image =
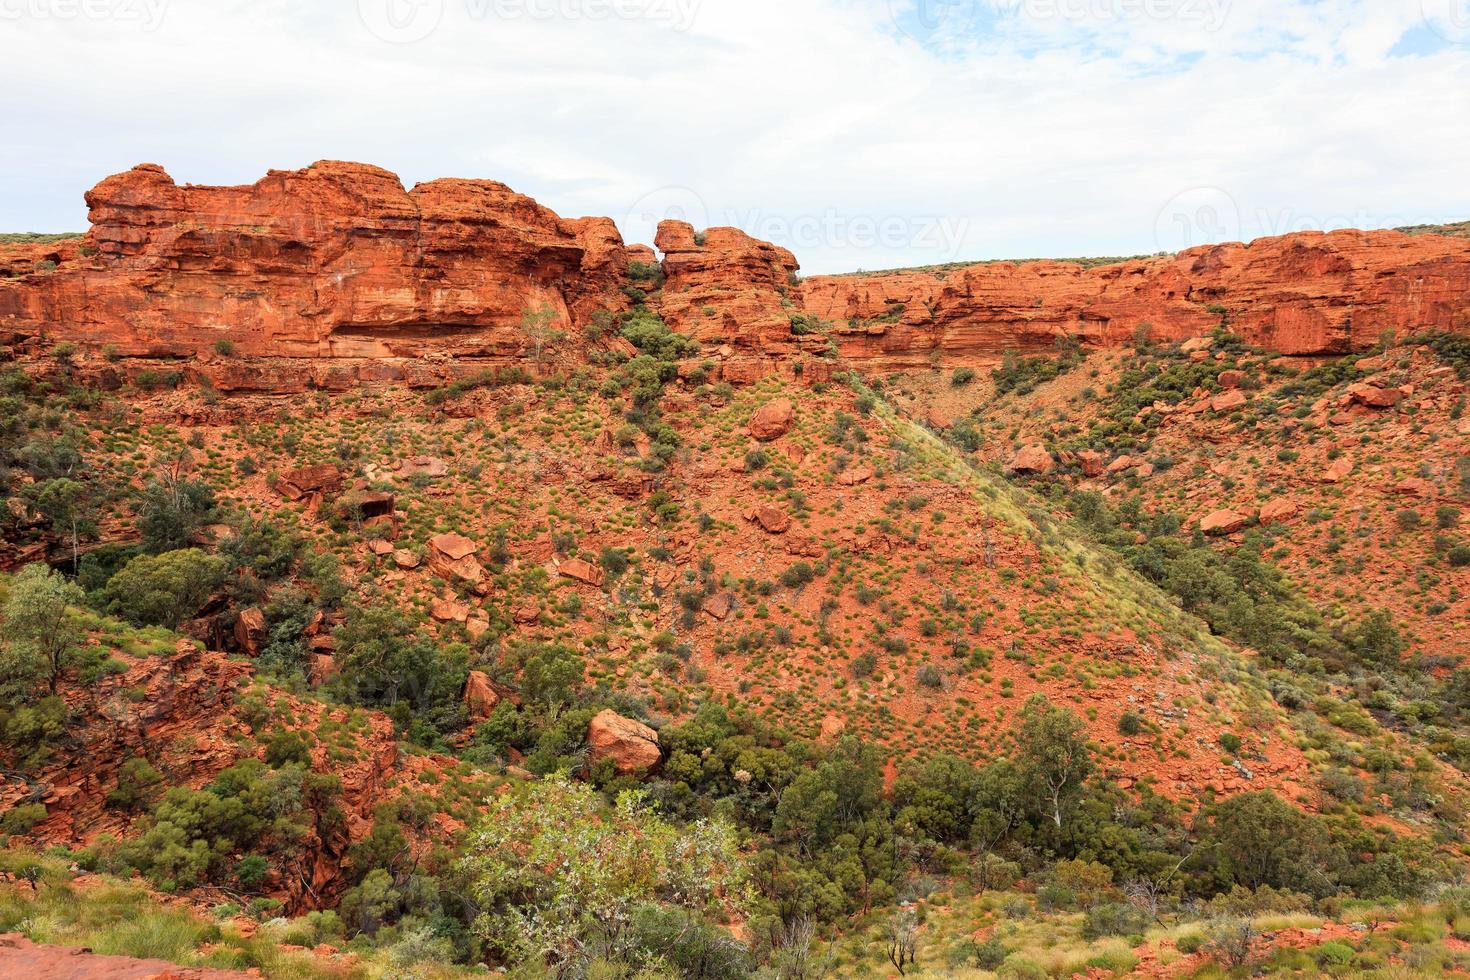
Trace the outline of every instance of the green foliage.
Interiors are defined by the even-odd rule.
[[[164,777],[144,758],[134,757],[125,761],[119,770],[117,786],[107,794],[107,805],[124,813],[130,818],[148,809],[162,791]]]
[[[222,880],[227,874],[230,855],[244,851],[266,855],[276,853],[292,864],[310,860],[294,846],[310,831],[325,838],[342,818],[334,806],[338,788],[335,777],[315,775],[295,765],[273,771],[255,759],[247,759],[222,773],[206,789],[171,788],[159,802],[140,835],[120,849],[125,861],[142,871],[162,889],[189,888],[204,882]]]
[[[457,399],[474,390],[485,388],[498,388],[530,383],[531,377],[525,370],[517,366],[501,366],[455,381],[446,386],[429,391],[425,396],[425,402],[430,405],[439,405],[451,400]]]
[[[576,651],[563,645],[547,645],[539,649],[528,658],[522,671],[522,692],[529,702],[549,710],[570,704],[583,681],[586,668],[584,658]]]
[[[1044,696],[1038,694],[1029,699],[1020,714],[1020,725],[1017,735],[1017,761],[1023,778],[1029,783],[1033,803],[1061,829],[1065,814],[1077,803],[1084,782],[1092,770],[1092,759],[1085,740],[1081,721],[1071,712],[1052,706]]]
[[[347,611],[346,622],[336,631],[338,676],[331,684],[339,696],[351,703],[384,708],[401,728],[421,743],[431,743],[439,734],[463,728],[466,713],[459,696],[468,676],[468,651],[458,644],[440,648],[433,640],[419,632],[415,624],[399,610],[386,606],[351,607]]]
[[[44,565],[35,564],[25,567],[11,582],[0,616],[0,696],[13,703],[25,701],[43,684],[54,694],[63,671],[73,662],[84,637],[84,632],[71,609],[82,603],[84,596],[80,588]]]
[[[214,518],[216,504],[213,488],[203,481],[185,479],[173,473],[164,473],[150,482],[143,492],[138,506],[139,526],[145,551],[155,554],[187,548],[195,531]]]
[[[1001,365],[991,371],[997,395],[1013,393],[1028,394],[1041,384],[1052,380],[1074,369],[1085,361],[1086,353],[1074,337],[1059,338],[1055,356],[1020,357],[1015,351],[1005,351]]]
[[[634,951],[630,926],[647,904],[700,912],[714,912],[718,904],[739,908],[747,876],[732,827],[721,822],[699,822],[682,830],[655,813],[640,793],[624,792],[610,809],[589,786],[554,777],[493,798],[472,834],[463,867],[481,911],[474,925],[490,952],[510,964],[544,963],[562,970],[576,963],[590,944],[621,960]]]
[[[147,554],[134,558],[110,579],[100,595],[104,607],[110,612],[138,625],[155,625],[173,628],[195,613],[224,581],[227,567],[223,559],[196,549],[184,549],[155,555]]]

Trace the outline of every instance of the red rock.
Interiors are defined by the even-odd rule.
[[[336,675],[337,671],[335,659],[331,654],[311,654],[311,664],[309,674],[309,682],[312,687],[318,687]]]
[[[1403,390],[1395,388],[1381,388],[1366,384],[1352,386],[1349,391],[1354,402],[1375,409],[1386,409],[1394,407],[1402,401],[1406,394]]]
[[[1133,457],[1128,455],[1123,455],[1107,466],[1106,471],[1107,475],[1116,475],[1136,467],[1142,460]]]
[[[703,611],[717,621],[724,621],[733,610],[734,600],[728,593],[717,593],[704,600],[701,606]]]
[[[330,464],[322,464],[288,471],[280,475],[275,488],[280,494],[291,500],[299,500],[311,494],[337,491],[342,487],[343,476],[339,468]]]
[[[397,476],[404,478],[420,477],[430,479],[436,479],[448,476],[451,467],[444,460],[428,456],[419,456],[401,462],[396,469]]]
[[[658,765],[662,757],[657,732],[648,726],[624,717],[607,708],[590,721],[587,735],[591,758],[593,763],[610,758],[618,775],[643,775]]]
[[[789,352],[800,347],[801,339],[792,335],[790,299],[798,290],[793,280],[799,263],[788,250],[753,238],[737,228],[711,228],[699,235],[687,222],[669,220],[659,226],[654,244],[664,254],[663,269],[667,279],[655,306],[665,321],[678,331],[706,343],[727,345],[733,349],[766,352]],[[736,384],[770,373],[773,366],[756,365],[753,371],[724,373],[723,379]],[[823,337],[808,338],[825,346]]]
[[[471,540],[456,533],[445,533],[430,539],[429,544],[434,551],[452,561],[456,561],[472,555],[478,550],[476,544]]]
[[[581,559],[569,559],[561,563],[558,570],[562,576],[596,587],[601,587],[605,579],[605,574],[602,568]]]
[[[1105,458],[1101,453],[1091,450],[1086,450],[1077,454],[1077,460],[1085,477],[1094,478],[1102,476],[1105,470]]]
[[[1260,508],[1259,515],[1259,522],[1264,525],[1283,522],[1297,515],[1300,509],[1299,504],[1295,501],[1287,499],[1275,499],[1269,501]]]
[[[1238,390],[1231,390],[1210,399],[1210,409],[1215,412],[1220,413],[1232,411],[1244,407],[1247,403],[1247,399],[1244,393]]]
[[[502,699],[488,675],[480,671],[470,671],[466,683],[464,697],[469,719],[473,723],[481,722],[489,718]]]
[[[467,621],[470,611],[469,606],[452,599],[440,598],[432,601],[430,609],[430,616],[437,621],[444,623],[456,622],[463,623]]]
[[[234,637],[242,652],[252,658],[258,657],[268,639],[268,627],[263,611],[255,606],[241,611],[238,615],[234,629]]]
[[[1323,482],[1334,484],[1340,482],[1352,473],[1355,467],[1353,461],[1346,457],[1341,457],[1332,463],[1323,476]]]
[[[392,555],[394,563],[399,569],[410,570],[418,568],[421,563],[421,559],[416,553],[406,550],[401,549],[393,551]]]
[[[1053,466],[1053,458],[1043,445],[1032,445],[1024,448],[1015,455],[1008,468],[1014,473],[1031,474],[1043,474],[1049,472]]]
[[[1190,249],[1178,255],[1090,268],[1063,262],[984,263],[957,269],[811,277],[802,282],[802,309],[809,315],[840,324],[875,320],[900,310],[878,335],[840,329],[832,332],[842,358],[868,371],[926,369],[934,358],[955,365],[1001,356],[1008,348],[1031,354],[1053,350],[1057,335],[1070,335],[1092,346],[1116,347],[1130,344],[1137,323],[1151,323],[1156,341],[1184,341],[1186,352],[1209,358],[1210,332],[1220,320],[1198,296],[1223,296],[1233,330],[1251,343],[1283,355],[1338,354],[1371,349],[1385,329],[1421,324],[1432,330],[1467,331],[1464,298],[1470,291],[1470,240],[1383,232],[1344,231],[1298,234]]]
[[[473,541],[456,533],[447,533],[434,536],[429,542],[431,568],[446,579],[462,582],[471,586],[479,586],[484,580],[484,570],[476,555],[477,547]]]
[[[759,504],[746,515],[747,520],[757,523],[767,532],[773,534],[784,534],[789,530],[792,524],[792,518],[784,511],[776,507],[766,504]]]
[[[1394,491],[1400,494],[1418,497],[1424,499],[1431,499],[1434,495],[1434,488],[1427,480],[1416,477],[1411,477],[1403,480],[1394,486]]]
[[[784,398],[776,398],[764,404],[753,414],[748,427],[749,435],[759,441],[768,442],[779,438],[789,431],[794,421],[795,410],[791,400]]]
[[[1227,535],[1235,533],[1243,529],[1249,522],[1249,518],[1233,511],[1227,510],[1220,510],[1212,513],[1202,519],[1199,526],[1201,531],[1208,535]]]
[[[845,470],[837,475],[836,480],[839,485],[846,486],[856,486],[867,482],[873,478],[875,473],[871,467],[863,466]]]
[[[1247,377],[1244,371],[1230,369],[1222,371],[1217,378],[1218,383],[1222,389],[1228,390],[1239,389],[1244,385]]]
[[[566,221],[499,182],[438,179],[405,191],[395,174],[363,164],[322,161],[302,171],[273,171],[253,185],[230,187],[178,186],[159,166],[146,164],[102,181],[87,196],[92,226],[85,243],[98,254],[64,263],[53,274],[0,283],[0,319],[34,332],[64,323],[75,340],[114,344],[122,355],[198,356],[223,338],[235,344],[238,360],[216,359],[227,367],[249,369],[247,357],[351,358],[420,357],[432,353],[517,356],[525,345],[519,323],[526,308],[550,308],[557,327],[581,326],[597,308],[626,309],[620,290],[627,277],[627,256],[611,220],[601,218]]]

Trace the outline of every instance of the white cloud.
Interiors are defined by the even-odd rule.
[[[400,172],[407,184],[446,175],[500,178],[566,215],[610,214],[641,240],[661,207],[769,233],[796,250],[808,273],[996,256],[1141,253],[1195,239],[1354,222],[1378,225],[1470,216],[1464,161],[1470,158],[1470,45],[1436,44],[1409,58],[1391,55],[1406,33],[1423,27],[1420,0],[704,0],[362,0],[377,31],[421,33],[426,21],[381,19],[386,10],[437,18],[421,41],[393,44],[372,34],[354,2],[326,5],[300,0],[208,4],[169,0],[157,29],[120,16],[149,0],[0,0],[0,79],[12,95],[0,157],[0,227],[25,231],[82,227],[81,193],[102,176],[144,160],[163,163],[179,181],[240,182],[325,157],[367,160]],[[119,16],[63,19],[60,10],[89,4]]]

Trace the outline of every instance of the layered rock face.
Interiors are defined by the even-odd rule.
[[[516,358],[528,345],[521,319],[527,310],[551,310],[546,330],[570,329],[601,308],[619,308],[627,261],[620,236],[610,219],[566,220],[498,182],[440,179],[405,191],[397,176],[372,166],[327,161],[299,171],[275,171],[249,187],[179,187],[160,167],[146,164],[104,180],[86,196],[93,228],[72,260],[11,282],[0,281],[0,324],[14,332],[106,344],[122,355],[193,358],[226,341],[244,357],[392,359],[439,355]],[[225,387],[233,387],[229,366],[217,366]]]
[[[540,329],[576,336],[597,310],[628,310],[629,263],[660,261],[647,246],[626,246],[609,218],[566,220],[498,182],[444,178],[405,190],[396,175],[368,165],[326,161],[298,171],[274,171],[253,185],[233,187],[178,186],[159,166],[146,164],[106,179],[87,194],[93,228],[83,240],[0,247],[0,343],[36,337],[106,345],[119,356],[187,359],[190,368],[220,390],[287,392],[389,380],[432,386],[482,369],[484,361],[526,361],[537,346],[523,320],[527,311],[550,311]],[[1101,347],[1130,343],[1141,324],[1162,341],[1205,335],[1222,322],[1260,346],[1293,356],[1343,353],[1371,347],[1384,331],[1470,330],[1470,239],[1377,232],[1310,233],[1195,249],[1173,256],[1092,268],[1063,262],[987,263],[955,268],[796,280],[797,260],[789,251],[727,227],[699,233],[685,222],[665,221],[656,235],[665,281],[647,301],[675,329],[700,339],[725,380],[741,382],[782,370],[820,381],[834,370],[829,348],[859,369],[885,371],[982,362],[1009,350],[1041,353],[1063,336]],[[793,330],[793,313],[831,323],[830,336]]]
[[[1470,331],[1470,240],[1383,232],[1346,232],[1302,234],[1192,249],[1177,256],[1091,268],[1061,262],[985,263],[956,269],[853,276],[815,277],[803,283],[803,306],[806,313],[833,322],[841,356],[855,364],[892,370],[980,360],[1008,351],[1050,351],[1059,337],[1070,336],[1099,347],[1130,343],[1139,325],[1148,323],[1156,340],[1179,340],[1206,334],[1220,324],[1222,308],[1231,329],[1253,343],[1289,355],[1337,354],[1368,349],[1390,328],[1401,336],[1421,330]]]

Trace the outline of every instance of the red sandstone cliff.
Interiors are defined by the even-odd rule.
[[[244,356],[412,358],[435,352],[472,356],[516,356],[526,341],[518,327],[525,309],[553,309],[553,327],[568,327],[617,300],[627,263],[618,233],[609,219],[566,220],[501,184],[487,181],[437,180],[406,191],[394,174],[366,165],[326,161],[298,171],[274,171],[253,185],[237,187],[179,187],[159,166],[146,164],[106,179],[86,195],[93,227],[76,258],[51,271],[0,284],[0,322],[19,332],[47,332],[73,340],[111,344],[121,355],[194,356],[227,339]]]
[[[528,309],[550,308],[553,328],[575,337],[598,309],[627,309],[628,264],[657,257],[644,246],[626,246],[609,218],[566,220],[498,182],[442,179],[405,190],[395,175],[363,164],[322,162],[300,171],[274,171],[251,186],[179,187],[159,166],[144,165],[106,179],[86,195],[94,225],[85,239],[48,245],[0,246],[0,341],[37,337],[109,345],[118,355],[187,358],[193,369],[221,390],[343,388],[368,380],[435,384],[476,370],[477,359],[522,359],[529,348],[521,318]],[[951,269],[797,280],[793,254],[729,227],[698,234],[686,223],[669,221],[657,232],[666,282],[648,301],[674,328],[703,340],[725,379],[740,382],[801,364],[813,376],[829,376],[833,362],[815,358],[830,347],[825,335],[794,336],[790,317],[801,312],[833,324],[831,338],[842,360],[876,371],[985,360],[1006,350],[1047,351],[1061,335],[1098,345],[1126,344],[1145,322],[1160,340],[1208,334],[1225,316],[1250,341],[1286,354],[1328,354],[1368,348],[1389,328],[1403,335],[1423,329],[1470,331],[1470,239],[1374,232],[1305,234],[1193,249],[1177,256],[1092,268],[1062,262],[987,263]],[[221,339],[234,346],[235,358],[212,353]]]
[[[1010,350],[1050,350],[1058,337],[1069,335],[1102,347],[1128,343],[1141,323],[1151,324],[1156,339],[1177,340],[1205,334],[1220,324],[1222,307],[1232,329],[1253,343],[1290,355],[1343,353],[1370,348],[1388,328],[1402,336],[1424,329],[1470,332],[1470,240],[1383,232],[1310,233],[1198,248],[1171,257],[1092,268],[1063,262],[988,263],[948,270],[811,278],[802,285],[805,312],[835,323],[841,356],[854,363],[891,369],[971,361]]]

